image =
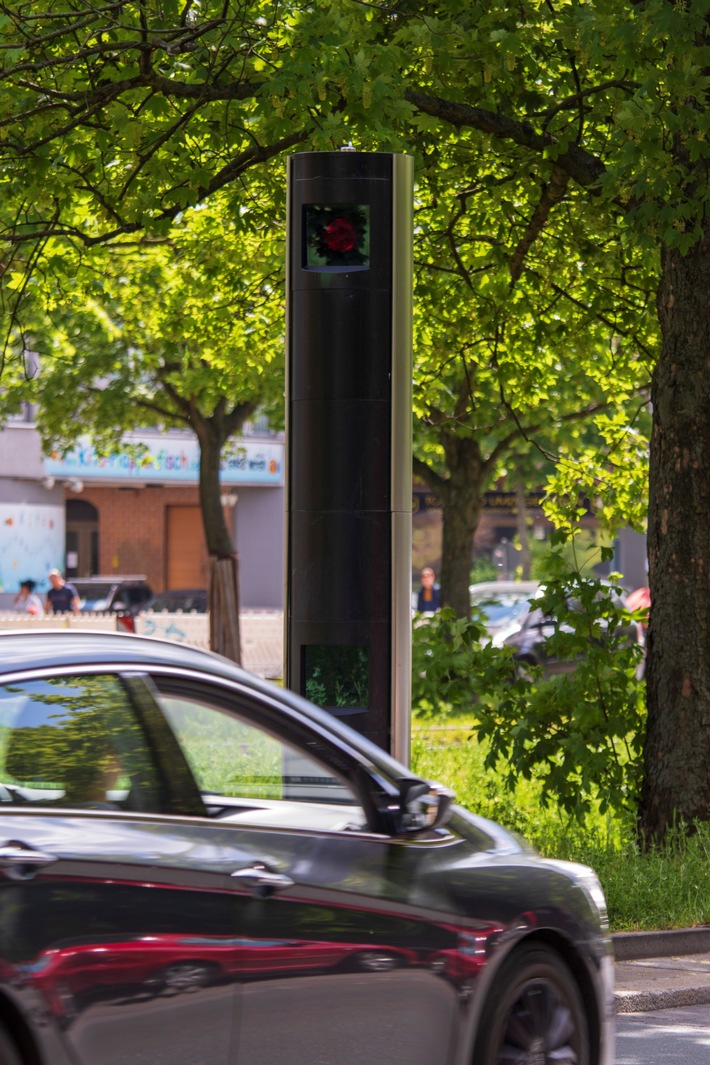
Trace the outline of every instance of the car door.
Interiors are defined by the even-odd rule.
[[[405,1061],[410,1065],[445,1065],[451,1056],[462,986],[451,966],[459,942],[444,877],[436,877],[436,868],[456,841],[445,833],[407,842],[371,832],[361,794],[351,785],[342,760],[331,761],[322,743],[299,733],[270,700],[226,687],[220,691],[183,680],[155,676],[161,705],[202,790],[208,809],[250,861],[232,877],[239,915],[240,949],[237,965],[242,988],[237,1057],[254,1065],[359,1065],[364,1061]]]
[[[0,694],[0,985],[37,1033],[45,1059],[55,1065],[148,1065],[167,1060],[173,1065],[227,1065],[234,1060],[236,917],[231,874],[250,860],[218,826],[199,816],[203,809],[195,786],[144,682],[139,676],[122,678],[107,670],[85,673],[18,676],[3,683]],[[160,764],[170,761],[170,778]]]

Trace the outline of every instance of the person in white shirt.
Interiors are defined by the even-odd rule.
[[[20,612],[29,614],[35,616],[41,616],[45,613],[41,599],[35,592],[36,582],[31,579],[26,579],[20,583],[20,590],[15,598],[14,603],[15,609]]]

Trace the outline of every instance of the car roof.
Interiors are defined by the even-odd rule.
[[[53,629],[0,631],[0,675],[26,668],[45,668],[67,664],[86,665],[109,661],[119,664],[130,661],[137,664],[173,666],[181,663],[221,675],[228,675],[236,679],[250,681],[256,678],[225,658],[184,644],[129,634]]]
[[[469,586],[469,591],[471,595],[480,596],[485,596],[497,594],[505,594],[518,593],[521,595],[531,595],[538,591],[540,585],[540,581],[492,581],[473,584]]]
[[[145,575],[108,575],[104,576],[98,575],[94,575],[90,577],[75,577],[67,579],[72,583],[76,583],[89,584],[94,583],[99,584],[116,584],[138,582],[146,582],[147,579]]]
[[[155,598],[162,598],[172,596],[185,596],[189,595],[194,596],[207,594],[207,590],[204,588],[179,588],[177,589],[169,589],[162,592],[156,593]]]
[[[336,718],[290,690],[280,688],[217,654],[188,645],[134,634],[63,629],[0,630],[0,684],[3,677],[20,671],[107,665],[108,667],[157,668],[195,669],[242,685],[282,703],[313,724],[327,730],[336,742],[340,739],[395,779],[410,772],[373,742],[355,732]]]

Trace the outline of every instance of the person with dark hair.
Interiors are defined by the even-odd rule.
[[[56,614],[72,612],[75,616],[79,613],[80,601],[78,594],[74,586],[65,580],[59,570],[54,569],[49,572],[49,579],[51,586],[47,594],[45,607],[47,612]]]
[[[439,610],[441,606],[441,593],[440,586],[436,583],[434,570],[430,567],[424,567],[421,572],[421,587],[418,594],[417,601],[417,610],[421,613],[433,613]]]
[[[31,579],[25,579],[20,584],[20,590],[14,600],[14,605],[15,609],[22,613],[26,613],[35,616],[42,616],[44,612],[43,606],[39,595],[35,594],[36,582]]]

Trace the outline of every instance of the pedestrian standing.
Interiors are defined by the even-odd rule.
[[[15,598],[14,603],[15,609],[22,613],[26,613],[33,616],[42,616],[44,612],[43,604],[39,596],[35,593],[36,583],[33,579],[25,579],[20,584],[20,590]]]
[[[58,569],[52,569],[49,574],[49,579],[51,586],[47,594],[45,608],[48,613],[60,614],[70,612],[78,616],[80,605],[80,599],[74,586],[66,581]]]
[[[439,610],[441,606],[441,592],[440,587],[436,582],[434,569],[430,567],[424,567],[420,573],[421,585],[417,599],[417,610],[421,613],[433,613]]]

